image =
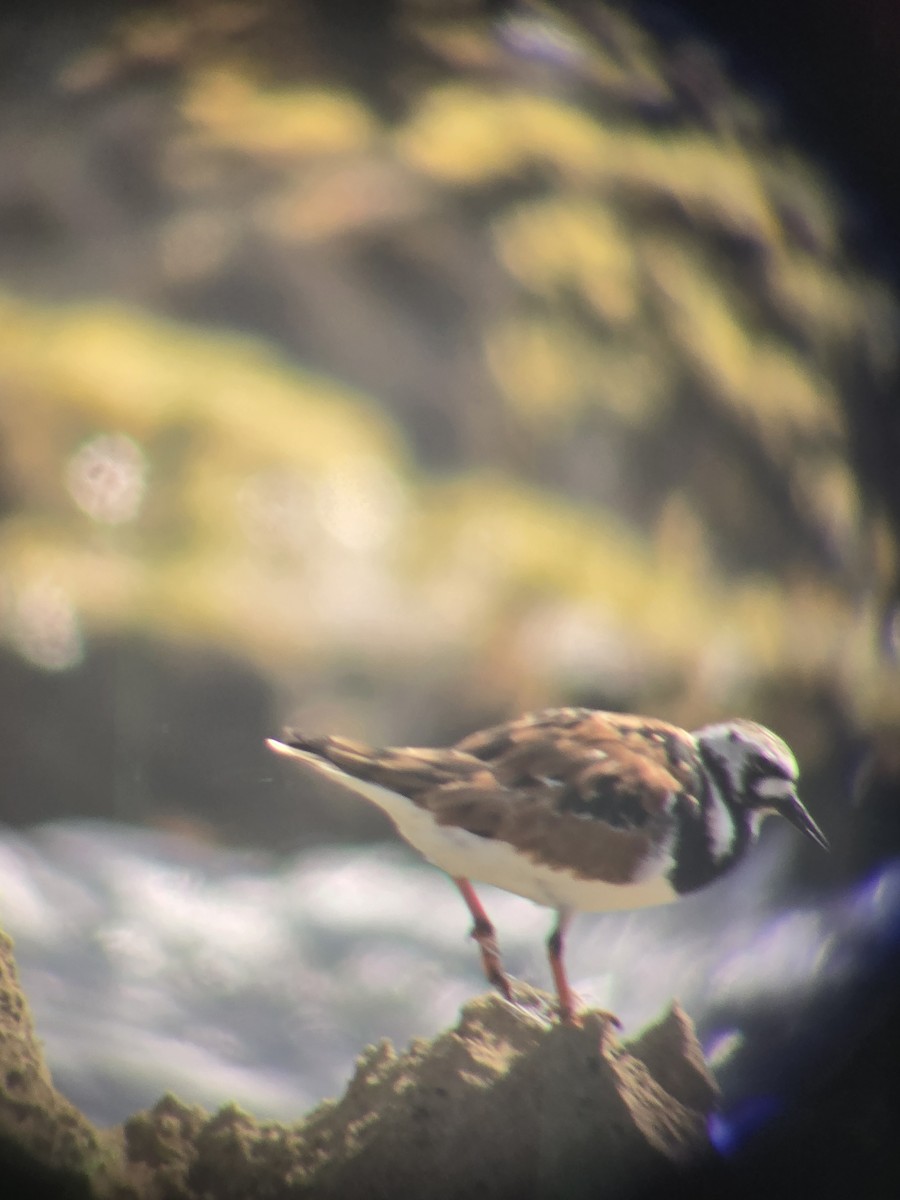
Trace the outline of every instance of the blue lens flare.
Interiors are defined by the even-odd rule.
[[[711,1116],[708,1123],[710,1139],[715,1149],[725,1157],[732,1155],[755,1133],[781,1116],[784,1111],[784,1103],[780,1098],[770,1095],[763,1095],[748,1099],[728,1114],[716,1113]]]

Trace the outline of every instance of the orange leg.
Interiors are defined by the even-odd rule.
[[[548,956],[558,998],[560,1021],[566,1024],[577,1024],[573,994],[568,982],[563,961],[565,934],[573,914],[569,910],[559,909],[556,924],[547,941]]]
[[[454,881],[465,901],[473,918],[474,923],[471,935],[478,943],[484,972],[489,983],[498,989],[507,1000],[512,1000],[512,993],[509,981],[502,968],[499,949],[494,928],[467,878],[455,877]]]

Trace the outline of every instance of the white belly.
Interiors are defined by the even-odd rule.
[[[428,860],[452,876],[490,884],[549,907],[588,911],[624,910],[665,904],[679,898],[662,872],[672,861],[664,854],[658,864],[648,864],[644,880],[622,885],[582,879],[569,872],[550,868],[536,863],[503,841],[482,837],[462,829],[437,824],[428,811],[417,806],[410,800],[377,784],[356,779],[302,751],[297,755],[324,774],[373,802],[390,816],[402,836]]]

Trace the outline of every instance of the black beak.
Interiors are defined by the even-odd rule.
[[[777,804],[776,811],[794,826],[818,845],[825,850],[831,849],[827,839],[799,799],[795,794],[787,795]]]

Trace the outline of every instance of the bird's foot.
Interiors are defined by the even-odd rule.
[[[585,1007],[578,996],[570,992],[568,997],[569,1005],[562,1005],[558,999],[553,1006],[553,1010],[560,1024],[579,1028],[583,1027],[588,1018],[596,1019],[619,1032],[623,1027],[621,1020],[613,1013],[603,1009]]]

